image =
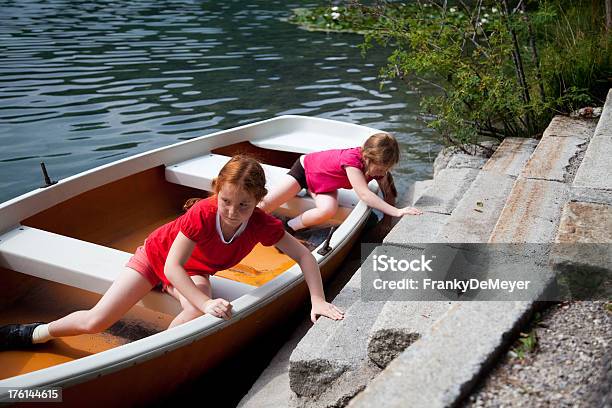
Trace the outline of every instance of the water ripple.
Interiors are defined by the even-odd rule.
[[[376,74],[386,58],[384,52],[372,51],[363,59],[358,48],[360,37],[306,32],[280,20],[290,15],[290,9],[304,5],[276,1],[228,2],[177,0],[166,2],[143,0],[137,2],[73,0],[0,0],[0,145],[0,202],[36,187],[40,184],[37,160],[44,156],[55,177],[66,177],[96,165],[177,141],[283,114],[311,115],[376,126],[398,132],[405,146],[410,146],[412,140],[429,140],[434,136],[417,121],[418,95],[398,91],[399,86],[387,83],[382,91]],[[408,164],[410,177],[423,176],[425,166]],[[412,150],[417,161],[421,151]]]

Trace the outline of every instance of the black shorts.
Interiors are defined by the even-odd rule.
[[[296,180],[302,188],[307,189],[307,184],[305,175],[305,171],[300,161],[299,157],[294,163],[293,165],[287,174],[291,176],[296,179]]]

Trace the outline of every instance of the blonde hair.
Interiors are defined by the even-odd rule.
[[[391,134],[385,133],[376,133],[368,138],[365,142],[362,148],[362,158],[366,161],[374,164],[387,166],[390,168],[399,162],[399,146],[395,138]]]
[[[235,155],[223,166],[218,175],[213,181],[212,185],[214,194],[218,194],[224,184],[229,183],[241,188],[253,195],[258,203],[267,194],[265,174],[263,169],[259,162],[252,158],[244,155]]]

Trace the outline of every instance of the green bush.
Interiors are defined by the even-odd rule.
[[[423,98],[422,106],[432,119],[429,124],[453,144],[477,143],[480,137],[536,136],[542,132],[554,114],[568,112],[586,103],[598,103],[609,87],[611,46],[609,33],[605,31],[605,15],[602,1],[535,0],[527,3],[502,0],[485,0],[471,3],[422,0],[410,4],[394,3],[379,3],[373,6],[352,2],[346,7],[337,7],[331,22],[331,8],[322,8],[303,13],[300,19],[312,25],[324,24],[327,29],[359,31],[365,33],[364,52],[377,43],[390,50],[388,64],[381,68],[381,79],[402,79],[411,87],[426,83],[437,89],[435,95]]]

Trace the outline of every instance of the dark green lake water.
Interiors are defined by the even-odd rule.
[[[381,91],[377,73],[386,56],[383,50],[371,51],[364,59],[360,52],[361,36],[307,32],[281,20],[290,15],[290,10],[306,4],[277,1],[129,1],[0,1],[0,202],[30,191],[41,184],[39,161],[45,161],[53,178],[60,179],[103,164],[157,147],[282,114],[296,114],[321,117],[362,124],[393,132],[402,145],[402,160],[395,173],[400,193],[414,180],[429,178],[431,163],[440,147],[432,132],[417,118],[419,95],[407,91],[406,86],[388,83]]]

